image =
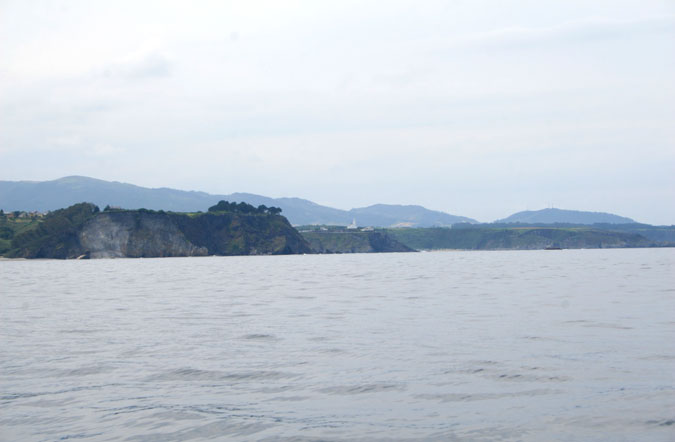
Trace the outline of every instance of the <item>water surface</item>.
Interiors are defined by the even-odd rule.
[[[93,440],[168,441],[221,439],[236,440],[582,440],[586,441],[675,440],[675,249],[627,249],[495,252],[438,252],[430,253],[94,260],[90,261],[0,261],[0,439],[11,441]]]

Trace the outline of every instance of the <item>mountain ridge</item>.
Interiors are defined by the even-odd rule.
[[[238,192],[226,195],[215,195],[200,191],[187,191],[164,187],[158,188],[149,188],[116,181],[107,181],[89,177],[73,175],[50,181],[0,181],[0,208],[9,211],[47,211],[61,209],[86,200],[101,207],[110,205],[132,209],[141,208],[182,212],[202,211],[221,200],[244,202],[257,206],[262,204],[282,208],[284,215],[294,225],[324,224],[341,225],[349,225],[355,217],[359,224],[386,227],[402,223],[417,227],[446,226],[461,222],[476,223],[474,219],[431,210],[418,206],[387,205],[381,204],[348,210],[343,210],[321,205],[305,199],[294,197],[273,198],[255,194]]]
[[[292,225],[350,225],[355,218],[358,225],[380,227],[447,227],[460,223],[480,224],[474,219],[425,208],[419,205],[405,205],[377,204],[346,210],[325,206],[299,197],[286,197],[274,198],[250,193],[238,192],[225,195],[213,194],[202,191],[173,189],[168,187],[150,188],[117,181],[108,181],[84,176],[72,175],[49,181],[0,181],[0,209],[7,211],[44,211],[57,210],[84,201],[89,201],[101,207],[109,205],[131,209],[143,208],[181,212],[191,212],[202,211],[221,200],[280,207]],[[563,223],[588,225],[600,223],[615,224],[635,223],[633,219],[609,213],[548,208],[539,210],[517,212],[505,218],[496,220],[492,224],[502,223],[549,224]]]

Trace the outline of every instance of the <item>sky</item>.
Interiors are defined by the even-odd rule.
[[[553,207],[614,213],[652,224],[675,224],[675,1],[569,0],[341,1],[14,1],[0,0],[0,180],[49,180],[75,174],[151,187],[168,187],[217,193],[249,192],[273,197],[292,196],[343,209],[377,204],[415,204],[488,222],[518,211]]]

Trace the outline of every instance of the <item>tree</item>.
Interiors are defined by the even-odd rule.
[[[243,213],[250,213],[256,209],[252,206],[244,202],[240,202],[237,206],[237,211]]]
[[[230,203],[227,201],[221,200],[215,205],[208,208],[208,212],[209,212],[230,211]]]
[[[281,209],[271,207],[271,209],[264,205],[259,205],[257,208],[250,204],[243,202],[238,203],[221,200],[216,205],[212,206],[208,209],[208,212],[227,212],[247,214],[253,214],[280,213]],[[271,211],[273,210],[278,210],[275,212]]]

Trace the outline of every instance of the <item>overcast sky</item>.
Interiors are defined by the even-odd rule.
[[[653,224],[675,224],[675,2],[671,0],[451,1],[118,1],[0,1],[0,180],[46,180],[74,174],[153,187],[167,187],[216,193],[249,192],[275,197],[294,196],[345,209],[378,203],[415,204],[488,222],[521,210],[550,207],[611,212]]]

